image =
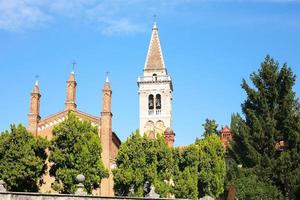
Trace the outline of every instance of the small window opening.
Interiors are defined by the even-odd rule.
[[[154,108],[154,97],[151,93],[148,98],[148,106],[149,110],[153,110]]]
[[[153,74],[153,78],[152,76],[153,80],[153,81],[157,81],[157,74]]]
[[[158,94],[156,96],[156,109],[161,109],[161,96],[162,95]]]

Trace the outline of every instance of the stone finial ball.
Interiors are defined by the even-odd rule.
[[[80,174],[76,176],[76,181],[79,183],[83,183],[85,180],[85,176],[82,174]]]

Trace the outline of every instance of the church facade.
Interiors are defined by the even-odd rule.
[[[38,82],[35,83],[34,88],[31,94],[30,103],[30,111],[28,115],[28,130],[35,136],[40,136],[49,140],[53,137],[52,132],[53,127],[66,119],[70,110],[81,120],[90,121],[92,125],[98,128],[102,147],[102,160],[105,166],[109,171],[109,178],[104,179],[102,180],[100,190],[95,191],[96,195],[110,196],[114,196],[113,187],[113,180],[111,170],[114,165],[114,162],[121,142],[117,135],[112,130],[112,121],[111,104],[112,92],[108,78],[106,80],[102,92],[102,111],[100,116],[93,116],[87,113],[78,110],[76,103],[76,88],[77,84],[73,70],[66,84],[66,93],[65,110],[53,114],[47,117],[43,118],[40,117],[40,102],[41,94],[40,94]],[[43,183],[40,188],[40,192],[47,192],[52,190],[50,185],[54,182],[54,178],[49,175],[49,170],[43,178]],[[49,168],[51,167],[49,162],[48,164]]]

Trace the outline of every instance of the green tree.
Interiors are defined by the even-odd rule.
[[[196,199],[203,196],[208,195],[218,198],[222,194],[224,190],[224,181],[226,173],[225,157],[224,153],[225,153],[223,144],[221,143],[220,139],[217,135],[213,134],[208,134],[205,138],[201,139],[196,139],[195,144],[190,145],[182,150],[178,149],[175,153],[175,160],[178,164],[178,169],[174,171],[177,172],[174,179],[175,188],[174,193],[177,198],[187,198]]]
[[[234,185],[236,188],[236,198],[240,200],[255,200],[259,199],[268,200],[283,200],[284,198],[280,191],[274,186],[268,183],[264,182],[263,182],[254,174],[253,174],[252,170],[246,170],[241,168],[237,168],[235,172],[238,174],[236,179],[233,180],[230,184],[230,185]]]
[[[137,130],[125,142],[121,144],[116,160],[117,167],[113,170],[114,178],[114,188],[117,195],[124,196],[130,195],[131,196],[144,196],[145,194],[143,188],[146,181],[148,181],[154,185],[157,193],[163,197],[167,197],[172,192],[172,188],[170,182],[172,177],[174,164],[172,155],[172,151],[165,143],[164,139],[160,136],[156,139],[150,139],[145,136],[141,136]]]
[[[230,128],[233,133],[237,133],[238,131],[239,124],[241,120],[241,118],[239,114],[237,113],[235,113],[231,115],[231,119]]]
[[[260,180],[276,186],[287,196],[291,199],[296,199],[295,194],[299,191],[300,181],[299,167],[300,159],[300,121],[299,102],[293,89],[295,82],[295,76],[290,68],[285,63],[282,67],[269,56],[267,56],[261,66],[257,73],[251,74],[250,78],[252,82],[253,88],[243,79],[242,87],[248,96],[242,106],[244,118],[237,116],[238,119],[233,134],[233,141],[229,152],[231,157],[239,164],[246,168],[252,168],[254,172]],[[284,141],[284,147],[282,152],[275,146],[280,141]]]
[[[51,151],[49,160],[54,163],[51,170],[51,174],[55,176],[56,179],[52,187],[56,190],[63,193],[74,193],[76,188],[76,176],[82,173],[85,177],[84,187],[90,193],[93,188],[98,188],[102,178],[108,177],[108,171],[105,169],[101,159],[101,145],[97,127],[93,127],[89,121],[80,121],[74,114],[70,112],[67,119],[53,128],[53,138],[51,142]]]
[[[196,145],[192,144],[182,149],[183,148],[178,148],[174,149],[173,153],[175,164],[176,162],[174,173],[174,194],[176,198],[198,199],[198,178],[199,156],[199,150]]]
[[[214,135],[219,135],[219,131],[217,130],[218,126],[218,125],[215,120],[206,119],[206,122],[203,124],[204,128],[204,137],[208,136],[209,135],[216,134]]]
[[[175,182],[174,189],[174,194],[176,198],[199,199],[198,198],[198,191],[197,184],[198,180],[197,175],[197,168],[188,166],[184,168],[183,171],[178,172],[178,173],[174,182]]]
[[[209,135],[201,140],[197,140],[195,144],[199,149],[199,168],[198,173],[199,171],[198,187],[199,195],[202,196],[209,195],[213,197],[217,198],[223,193],[224,189],[224,182],[226,173],[225,154],[225,150],[223,145],[220,140],[220,138],[216,135]]]
[[[27,131],[25,127],[20,124],[19,126],[11,125],[10,129],[0,134],[0,179],[3,179],[7,184],[7,189],[11,191],[16,191],[20,192],[23,191],[38,192],[38,181],[45,171],[45,167],[44,164],[47,157],[45,150],[48,146],[48,142],[46,140],[39,137],[35,138],[32,134]]]

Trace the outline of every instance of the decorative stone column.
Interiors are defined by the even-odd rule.
[[[87,192],[84,191],[84,186],[83,184],[85,180],[85,176],[83,174],[79,174],[78,176],[77,174],[76,181],[79,183],[75,186],[77,187],[77,192],[76,190],[75,195],[87,195]]]
[[[160,198],[160,195],[155,192],[155,187],[152,183],[151,185],[150,188],[150,192],[144,197],[153,198]]]

